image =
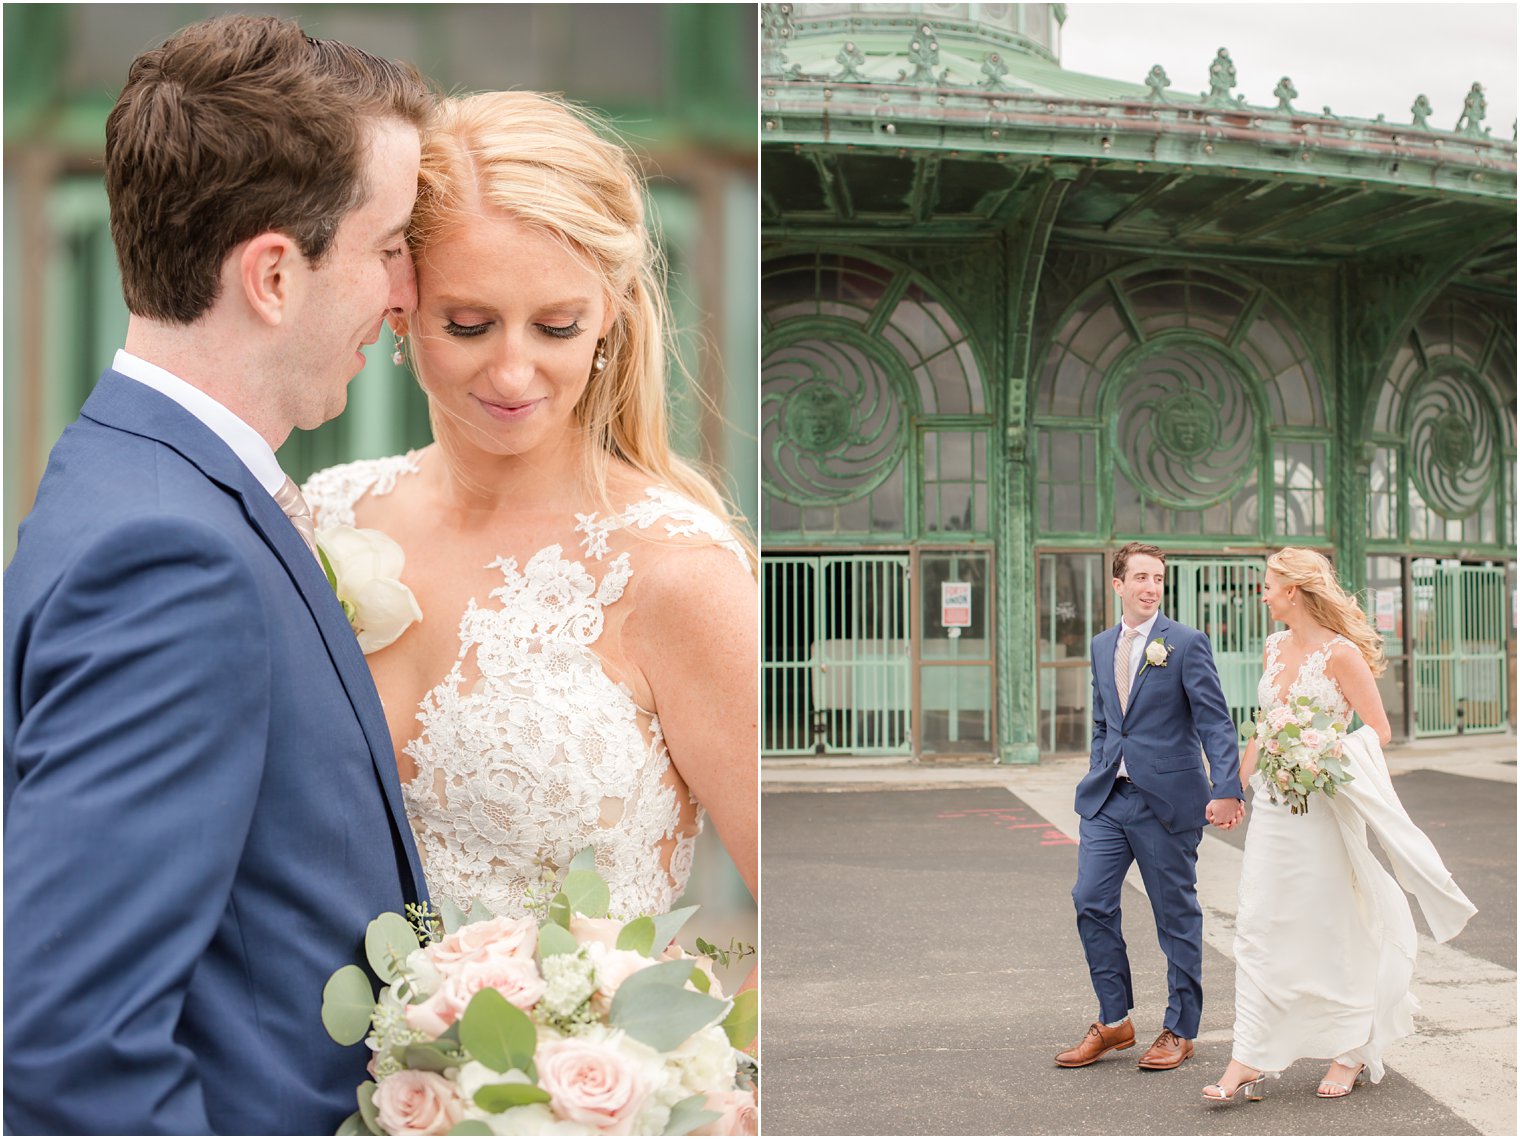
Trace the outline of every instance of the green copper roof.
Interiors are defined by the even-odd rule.
[[[1276,85],[1274,107],[1251,105],[1234,92],[1237,72],[1225,47],[1211,59],[1208,92],[1180,92],[1158,65],[1132,82],[1066,71],[1057,64],[1053,48],[1064,13],[1059,5],[883,4],[763,4],[761,138],[764,144],[930,153],[956,160],[976,158],[1128,166],[1131,170],[1216,171],[1286,179],[1515,202],[1516,148],[1513,139],[1495,139],[1484,122],[1486,103],[1476,83],[1451,129],[1439,129],[1423,96],[1412,99],[1408,124],[1343,117],[1294,105],[1298,93],[1287,75]],[[998,20],[978,18],[996,9]]]

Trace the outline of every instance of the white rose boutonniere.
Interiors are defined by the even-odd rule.
[[[365,655],[393,644],[409,626],[423,617],[412,591],[399,580],[404,566],[404,552],[392,538],[380,531],[339,525],[323,528],[315,534],[323,568]]]
[[[1154,666],[1159,668],[1166,666],[1173,647],[1165,643],[1164,638],[1158,637],[1146,646],[1145,655],[1146,667]]]

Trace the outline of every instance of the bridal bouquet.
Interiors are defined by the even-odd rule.
[[[1307,813],[1310,795],[1317,791],[1332,799],[1338,787],[1353,780],[1340,763],[1340,742],[1346,733],[1347,724],[1336,719],[1310,696],[1299,696],[1295,700],[1276,706],[1257,721],[1255,735],[1258,746],[1258,767],[1271,802],[1288,802],[1292,813]]]
[[[755,1064],[741,1049],[753,1040],[757,1026],[757,995],[749,991],[725,1000],[711,970],[712,956],[689,956],[671,939],[697,907],[622,921],[606,918],[609,895],[588,848],[572,862],[563,883],[538,916],[494,917],[477,904],[467,916],[446,902],[441,914],[409,905],[413,920],[388,912],[369,924],[365,956],[384,986],[376,998],[369,976],[356,964],[337,970],[324,988],[322,1018],[329,1034],[341,1045],[365,1042],[372,1052],[369,1080],[358,1087],[358,1110],[339,1128],[338,1135],[755,1134]]]

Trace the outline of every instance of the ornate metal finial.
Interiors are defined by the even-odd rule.
[[[979,85],[982,89],[997,90],[1003,87],[1002,79],[1010,70],[998,52],[992,52],[984,59],[981,70],[983,77]]]
[[[921,25],[909,46],[907,54],[915,69],[910,77],[906,71],[899,71],[899,79],[915,84],[932,85],[943,81],[948,74],[948,69],[937,76],[934,69],[939,64],[939,47],[928,24]]]
[[[1206,97],[1211,104],[1230,106],[1236,105],[1230,96],[1230,91],[1237,83],[1236,69],[1226,48],[1220,47],[1209,69],[1210,89]]]
[[[1465,99],[1462,114],[1460,115],[1454,130],[1470,137],[1483,137],[1486,132],[1480,125],[1482,120],[1486,117],[1486,100],[1480,83],[1475,82]]]
[[[1151,89],[1150,102],[1162,102],[1166,101],[1164,90],[1172,84],[1161,64],[1156,64],[1150,70],[1145,79],[1145,85]]]
[[[792,4],[762,4],[761,9],[762,31],[762,49],[761,74],[791,79],[801,78],[801,65],[787,63],[785,48],[786,42],[795,37],[795,28],[791,20]]]
[[[1432,129],[1429,124],[1428,119],[1433,110],[1426,95],[1419,94],[1411,108],[1413,120],[1413,126],[1419,129],[1428,130]]]
[[[1273,93],[1278,100],[1278,110],[1293,114],[1294,109],[1291,104],[1292,99],[1298,97],[1298,93],[1289,76],[1282,76]]]
[[[854,42],[850,41],[845,43],[836,57],[836,62],[840,64],[843,69],[840,74],[834,77],[837,81],[852,82],[864,82],[866,78],[860,69],[865,62],[865,58]]]

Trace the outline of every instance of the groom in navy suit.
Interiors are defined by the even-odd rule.
[[[367,1052],[334,1044],[319,1022],[323,987],[331,970],[360,958],[367,921],[425,896],[383,711],[353,634],[314,554],[310,516],[274,455],[293,427],[312,428],[337,414],[387,311],[413,307],[415,288],[403,238],[416,193],[420,135],[433,101],[417,73],[271,18],[228,16],[190,27],[136,59],[106,128],[106,182],[129,319],[125,344],[53,451],[4,583],[4,1120],[7,1133],[330,1134],[354,1107]]]
[[[1112,584],[1121,604],[1122,623],[1099,634],[1092,643],[1094,725],[1089,770],[1077,787],[1075,807],[1080,816],[1077,884],[1073,890],[1078,926],[1100,1012],[1082,1040],[1054,1058],[1060,1067],[1080,1067],[1134,1043],[1132,984],[1121,921],[1121,893],[1130,863],[1138,864],[1153,911],[1159,941],[1168,961],[1169,1002],[1161,1033],[1139,1061],[1141,1069],[1174,1069],[1192,1055],[1202,1007],[1202,915],[1196,892],[1196,859],[1205,821],[1229,830],[1244,815],[1237,737],[1207,639],[1203,633],[1172,621],[1159,611],[1165,576],[1165,554],[1156,546],[1131,542],[1114,555]]]

